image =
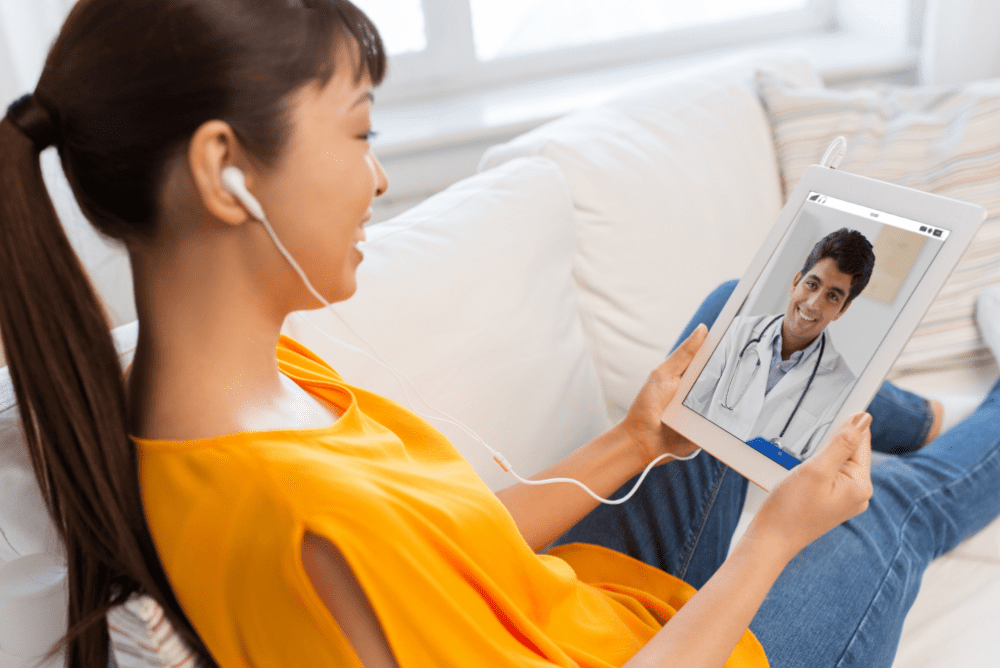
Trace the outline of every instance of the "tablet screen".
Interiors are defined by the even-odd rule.
[[[789,470],[812,455],[856,383],[948,237],[948,231],[811,191],[682,404]]]

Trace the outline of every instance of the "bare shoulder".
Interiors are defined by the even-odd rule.
[[[364,592],[344,557],[332,542],[321,536],[307,531],[302,540],[302,561],[305,571],[316,591],[351,644],[365,668],[397,668],[396,663],[382,628]]]

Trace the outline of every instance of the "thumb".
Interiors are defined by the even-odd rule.
[[[857,413],[844,423],[830,443],[816,458],[820,467],[835,472],[840,471],[844,464],[853,458],[858,451],[859,447],[863,440],[863,434],[871,423],[872,417],[867,413]]]
[[[670,376],[680,376],[687,368],[700,348],[708,333],[708,329],[703,323],[698,325],[679,347],[671,353],[667,359],[658,369]]]

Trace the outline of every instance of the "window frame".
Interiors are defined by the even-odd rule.
[[[533,81],[583,71],[588,71],[757,44],[773,40],[801,35],[831,33],[837,29],[838,0],[809,0],[805,8],[763,17],[754,17],[717,24],[672,30],[636,37],[480,62],[475,55],[471,10],[469,0],[421,0],[424,12],[427,48],[422,52],[401,54],[391,57],[389,76],[380,88],[379,100],[390,103],[421,100],[464,92]]]

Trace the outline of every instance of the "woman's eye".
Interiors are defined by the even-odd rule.
[[[378,132],[373,130],[369,130],[369,131],[359,137],[361,139],[369,142],[373,140],[378,134]]]

